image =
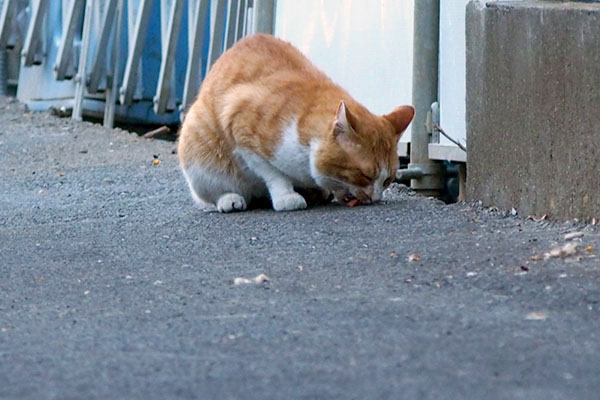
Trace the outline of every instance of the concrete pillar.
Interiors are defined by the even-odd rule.
[[[481,200],[484,204],[507,209],[516,208],[520,215],[548,216],[557,219],[579,218],[589,220],[600,217],[600,121],[600,3],[542,1],[494,2],[479,0],[470,2],[467,8],[467,137],[469,146],[467,196],[469,200]]]

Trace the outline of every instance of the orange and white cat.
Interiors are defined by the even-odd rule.
[[[198,97],[186,114],[180,133],[178,151],[181,167],[195,200],[202,204],[214,204],[220,212],[244,211],[252,200],[269,197],[276,212],[307,208],[306,199],[297,192],[317,190],[325,200],[332,194],[338,202],[351,206],[379,201],[384,189],[392,182],[398,166],[397,141],[414,117],[414,107],[402,106],[383,116],[375,116],[319,70],[298,50],[288,43],[267,35],[259,34],[241,40],[218,59],[204,80]]]

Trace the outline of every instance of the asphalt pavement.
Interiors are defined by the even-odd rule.
[[[0,98],[0,398],[5,399],[588,399],[600,399],[600,233],[597,226],[574,221],[556,222],[470,203],[446,205],[395,184],[382,204],[349,208],[334,204],[288,213],[262,209],[227,215],[201,211],[194,204],[178,168],[174,142],[144,139],[125,131],[29,111],[11,99]]]

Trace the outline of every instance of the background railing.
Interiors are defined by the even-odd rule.
[[[0,91],[8,80],[1,64],[10,60],[6,53],[20,55],[20,59],[12,57],[12,67],[19,69],[16,90],[17,98],[36,111],[55,107],[71,113],[75,119],[81,119],[83,115],[102,118],[106,126],[112,126],[116,118],[128,123],[174,124],[180,121],[182,113],[194,99],[205,74],[217,58],[243,36],[254,31],[253,10],[257,4],[263,16],[259,23],[264,25],[264,10],[271,8],[271,26],[273,1],[253,0],[0,0],[0,52]]]

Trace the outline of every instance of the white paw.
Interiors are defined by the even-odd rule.
[[[293,192],[281,196],[273,200],[273,208],[277,211],[289,211],[303,209],[307,208],[307,204],[304,198],[300,194]]]
[[[234,193],[228,193],[223,195],[218,199],[217,204],[217,210],[222,213],[226,213],[238,211],[244,211],[247,207],[246,202],[244,198],[238,194]]]

